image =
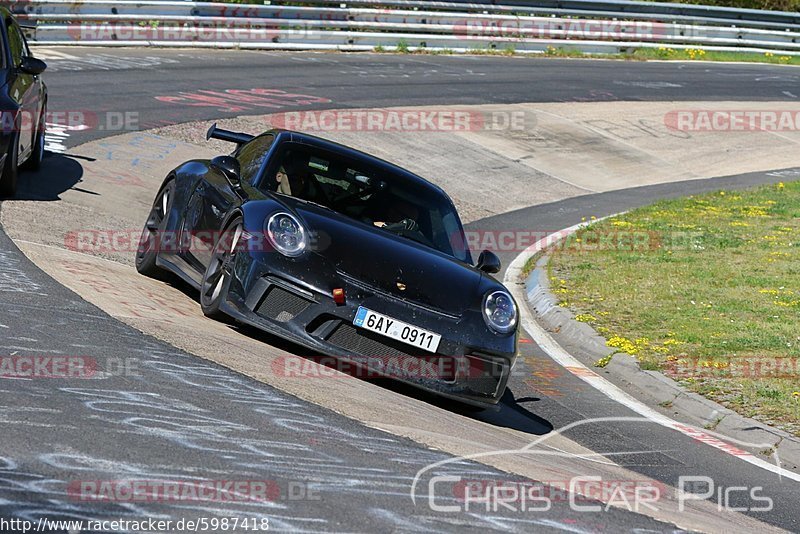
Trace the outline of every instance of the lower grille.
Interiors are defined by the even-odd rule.
[[[412,355],[403,350],[389,345],[382,340],[376,335],[365,331],[361,332],[355,327],[347,323],[342,323],[328,339],[329,342],[340,347],[360,355],[379,358],[404,357],[411,357]]]
[[[292,319],[307,308],[311,304],[308,300],[280,287],[273,285],[267,291],[261,303],[255,312],[263,317],[281,322],[285,322]]]
[[[416,354],[409,353],[404,345],[374,333],[359,329],[348,323],[341,323],[328,338],[328,342],[347,351],[349,356],[362,356],[370,359],[377,364],[373,367],[390,370],[389,375],[398,377],[428,379],[451,381],[455,380],[455,361],[452,357],[434,355],[421,350]]]

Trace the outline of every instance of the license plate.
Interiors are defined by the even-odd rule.
[[[435,353],[441,340],[441,335],[422,329],[368,309],[364,307],[359,307],[353,323],[356,326],[381,334],[385,336],[422,349],[431,352]]]

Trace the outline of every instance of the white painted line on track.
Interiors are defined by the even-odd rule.
[[[519,304],[521,320],[521,324],[525,330],[543,351],[558,364],[611,399],[619,403],[656,424],[674,430],[769,472],[800,482],[800,474],[781,468],[776,452],[776,465],[768,462],[725,441],[737,442],[741,445],[770,447],[771,444],[760,445],[742,442],[729,437],[681,423],[662,414],[638,400],[590,369],[570,354],[541,326],[535,321],[529,308],[524,286],[519,284],[525,264],[532,256],[554,243],[552,237],[545,237],[532,245],[515,258],[509,266],[504,277],[504,283]],[[572,226],[555,233],[560,240],[597,221],[592,221]]]
[[[70,125],[66,125],[58,123],[47,122],[45,129],[45,150],[54,153],[63,153],[68,150],[64,143],[70,138],[70,131],[82,131],[90,128],[84,124]]]
[[[39,59],[46,60],[69,60],[78,59],[78,56],[44,47],[33,47],[32,50],[34,56]]]

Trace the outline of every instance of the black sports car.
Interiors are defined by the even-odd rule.
[[[145,225],[135,260],[139,273],[158,278],[171,271],[199,290],[203,313],[214,318],[231,318],[303,345],[353,367],[407,382],[444,396],[480,406],[497,403],[504,391],[517,348],[517,307],[508,291],[490,275],[500,270],[497,256],[485,250],[474,267],[460,220],[452,201],[440,188],[402,168],[350,148],[309,135],[275,129],[256,136],[220,130],[213,125],[207,136],[237,143],[233,155],[186,162],[169,173],[159,191]]]
[[[2,80],[0,90],[0,115],[2,119],[2,131],[0,131],[0,197],[14,196],[17,188],[18,168],[38,169],[44,156],[47,97],[47,89],[39,75],[46,69],[46,63],[33,57],[28,46],[20,25],[6,8],[0,7],[0,31],[2,38],[0,45],[0,76]]]

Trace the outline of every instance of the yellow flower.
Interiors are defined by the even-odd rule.
[[[619,336],[612,336],[606,343],[607,346],[619,349],[619,351],[631,355],[636,355],[643,349],[649,346],[649,338],[638,338],[632,341],[626,338]]]
[[[776,189],[780,191],[784,190],[785,186],[786,185],[782,182],[779,182],[776,187],[778,188]]]
[[[594,366],[599,367],[606,367],[611,361],[613,357],[613,354],[612,354],[597,360],[594,364]]]

